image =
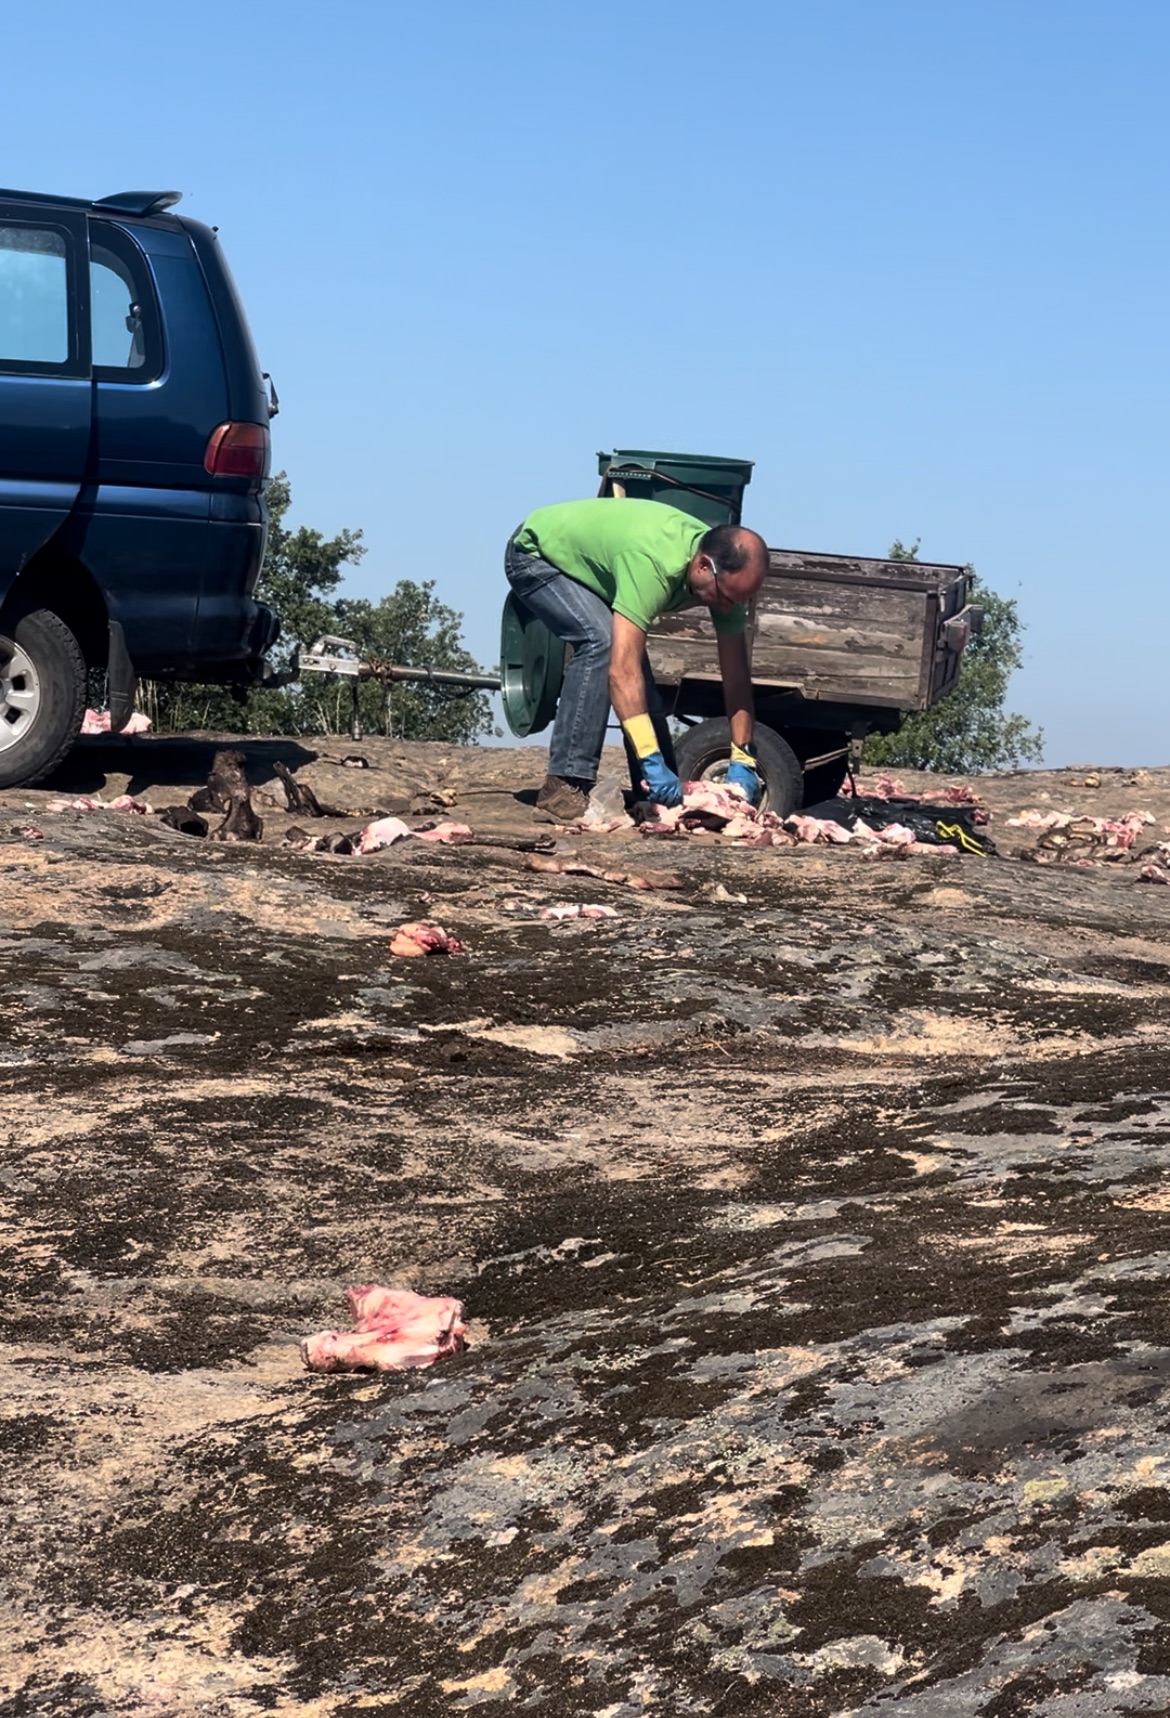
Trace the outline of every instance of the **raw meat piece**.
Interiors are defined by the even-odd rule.
[[[80,730],[81,734],[90,735],[110,732],[111,717],[109,711],[95,711],[87,708]],[[132,735],[149,732],[152,726],[151,719],[140,712],[134,710],[119,732],[124,735]]]
[[[1142,867],[1138,874],[1138,880],[1155,883],[1170,885],[1170,871],[1163,869],[1161,865],[1156,863],[1151,863]]]
[[[427,1366],[443,1356],[461,1352],[466,1344],[462,1302],[450,1297],[426,1297],[407,1290],[365,1285],[346,1290],[356,1322],[353,1332],[326,1331],[304,1339],[299,1347],[306,1368],[323,1372],[362,1370],[393,1371]]]
[[[753,848],[774,847],[791,847],[797,845],[795,837],[782,828],[773,828],[769,826],[756,826],[746,825],[742,833],[735,833],[732,838],[736,845]],[[729,825],[726,834],[732,830],[733,825]]]
[[[909,803],[981,805],[979,798],[968,784],[954,783],[933,790],[927,795],[910,794],[900,781],[885,773],[879,773],[872,784],[867,780],[859,793],[848,775],[838,792],[839,797],[866,797],[876,799],[902,799]]]
[[[1056,811],[1044,813],[1033,809],[1007,819],[1008,826],[1040,831],[1042,837],[1064,836],[1066,841],[1080,845],[1129,848],[1143,829],[1155,823],[1153,816],[1143,812],[1132,812],[1116,819]]]
[[[946,858],[958,858],[961,851],[954,845],[947,843],[926,843],[913,840],[909,843],[899,844],[866,843],[861,849],[862,857],[868,860],[900,860],[916,856],[940,856]]]
[[[97,796],[80,795],[74,798],[57,798],[49,802],[46,809],[51,812],[73,811],[90,812],[111,809],[143,815],[149,814],[152,809],[148,803],[129,795],[121,795],[108,802]]]
[[[543,874],[583,875],[641,891],[666,890],[677,890],[685,887],[683,880],[675,874],[654,871],[638,874],[604,869],[573,858],[559,858],[542,855],[529,855],[525,861],[525,868]]]
[[[70,810],[88,812],[97,811],[106,808],[106,803],[98,797],[81,795],[72,799],[66,798],[55,798],[49,802],[46,809],[50,812],[60,812]]]
[[[886,846],[908,848],[919,845],[913,831],[901,824],[893,823],[869,831],[874,840]]]
[[[641,815],[640,827],[653,833],[657,826],[669,829],[698,826],[705,817],[711,819],[714,826],[719,826],[748,809],[752,809],[741,790],[721,788],[704,781],[688,781],[683,783],[683,800],[682,805],[670,808],[643,801],[638,808]]]
[[[1035,810],[1026,810],[1018,815],[1007,819],[1008,826],[1041,829],[1056,827],[1071,820],[1072,814],[1053,811],[1045,813]]]
[[[620,829],[633,827],[633,820],[627,813],[610,811],[602,806],[591,802],[583,817],[577,820],[571,827],[579,832],[600,833],[613,833]]]
[[[466,952],[465,945],[447,933],[438,925],[428,921],[407,922],[399,927],[390,944],[390,953],[404,957],[415,957],[441,953],[452,954]]]
[[[398,817],[387,817],[375,821],[364,828],[359,835],[355,851],[361,854],[367,854],[388,846],[399,840],[409,836],[414,832]]]
[[[796,813],[782,820],[773,812],[754,808],[737,790],[720,788],[704,782],[684,782],[684,803],[679,808],[639,807],[639,832],[645,835],[682,837],[689,829],[704,828],[720,831],[724,839],[745,847],[790,846],[802,843],[833,845],[854,845],[865,851],[878,848],[920,854],[958,852],[952,843],[938,844],[920,840],[912,828],[892,820],[876,828],[858,818],[851,829],[835,818]],[[884,792],[873,797],[893,797],[896,789],[907,805],[931,803],[921,797],[901,794],[899,782],[883,775],[877,779]],[[968,803],[971,795],[965,788],[945,796],[953,803]]]
[[[534,854],[526,857],[524,869],[542,873],[559,874],[565,871],[569,862],[545,855]],[[582,865],[582,874],[595,875],[599,874],[596,868]]]
[[[414,831],[399,817],[385,817],[366,826],[357,838],[356,851],[361,854],[371,853],[408,837],[447,844],[465,843],[474,840],[473,832],[468,825],[452,822],[444,822],[429,830]]]
[[[430,829],[410,832],[418,839],[426,841],[447,844],[461,844],[474,840],[474,835],[470,827],[461,823],[448,821],[439,824]]]
[[[683,814],[690,812],[704,812],[729,819],[751,805],[743,790],[735,786],[719,786],[703,781],[689,781],[683,784],[684,791]]]
[[[683,879],[672,873],[656,871],[649,871],[641,874],[614,872],[604,873],[604,880],[615,883],[619,883],[629,888],[640,891],[651,891],[660,890],[669,891],[680,890],[685,887]]]
[[[607,905],[591,904],[564,903],[545,907],[539,915],[542,920],[564,920],[578,918],[618,918],[615,909]]]
[[[856,838],[855,832],[831,820],[794,814],[784,821],[784,827],[801,842],[827,844],[848,844]],[[872,832],[862,825],[866,835],[872,840]]]

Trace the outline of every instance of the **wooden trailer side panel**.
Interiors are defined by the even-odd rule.
[[[928,626],[932,648],[934,624],[927,611],[936,607],[932,592],[850,582],[827,582],[787,576],[767,579],[757,598],[753,655],[753,679],[762,684],[776,682],[798,685],[807,699],[890,705],[905,709],[918,706],[923,697],[924,639]]]
[[[676,686],[686,679],[720,679],[715,630],[707,609],[699,606],[660,618],[648,638],[648,653],[656,681],[663,686]]]
[[[944,644],[940,625],[966,602],[970,570],[958,565],[880,560],[772,548],[769,570],[751,613],[748,638],[756,687],[790,691],[809,701],[911,710],[928,708],[954,680],[959,657]],[[649,653],[656,679],[666,690],[688,681],[718,681],[719,675],[715,632],[705,608],[697,607],[663,618],[650,634]]]

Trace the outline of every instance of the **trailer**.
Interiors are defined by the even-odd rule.
[[[868,733],[895,731],[907,713],[929,709],[955,685],[966,646],[983,618],[970,601],[973,574],[969,566],[869,558],[770,548],[768,573],[748,616],[748,644],[757,717],[756,738],[768,803],[785,812],[835,795]],[[648,646],[654,677],[668,709],[687,729],[676,748],[680,770],[688,779],[714,775],[729,755],[730,736],[723,710],[714,628],[705,610],[686,610],[663,618],[650,634]]]
[[[748,642],[757,720],[755,736],[765,805],[783,815],[837,793],[869,733],[895,731],[908,713],[929,709],[955,685],[965,648],[982,623],[982,611],[970,601],[975,576],[970,566],[771,548],[765,582],[749,610]],[[649,634],[648,650],[656,684],[670,715],[686,730],[675,746],[679,768],[685,779],[720,779],[730,757],[730,732],[725,718],[714,628],[706,610],[698,606],[662,618]],[[643,450],[621,450],[598,454],[601,496],[658,500],[685,510],[711,525],[741,522],[743,493],[754,469],[751,461]],[[517,736],[538,732],[554,718],[566,648],[509,596],[502,625],[501,680],[506,719]]]
[[[982,623],[982,611],[970,601],[975,574],[969,566],[772,548],[765,581],[749,610],[747,637],[757,717],[755,735],[764,806],[784,815],[837,794],[870,732],[894,732],[908,713],[929,709],[956,684],[965,648]],[[457,690],[500,690],[506,720],[513,734],[527,738],[552,724],[563,679],[566,647],[510,593],[503,608],[499,675],[473,676],[361,659],[345,639],[319,640],[298,667],[350,678],[355,692],[360,680],[427,681]],[[686,779],[721,779],[730,757],[730,730],[725,716],[714,626],[706,609],[698,606],[663,617],[648,635],[649,662],[667,711],[685,729],[675,746],[680,772]],[[708,524],[738,523],[752,462],[638,450],[598,454],[602,496],[656,499],[693,513]]]

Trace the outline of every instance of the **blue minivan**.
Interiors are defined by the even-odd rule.
[[[0,190],[0,788],[38,780],[60,763],[81,728],[89,669],[106,671],[112,728],[119,729],[131,712],[138,676],[247,686],[262,679],[279,618],[253,599],[268,530],[265,500],[275,396],[260,369],[242,308],[214,230],[173,212],[178,193],[126,192],[96,202]]]

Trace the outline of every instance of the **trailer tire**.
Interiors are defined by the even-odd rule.
[[[797,756],[786,740],[769,727],[756,724],[754,743],[762,786],[761,807],[784,817],[791,815],[803,802],[803,772]],[[730,757],[731,737],[728,719],[718,718],[702,722],[689,729],[675,744],[680,776],[685,780],[708,778],[721,780]]]
[[[51,773],[62,761],[78,736],[85,710],[86,664],[74,634],[56,613],[48,609],[31,609],[0,617],[0,788],[31,784]]]

